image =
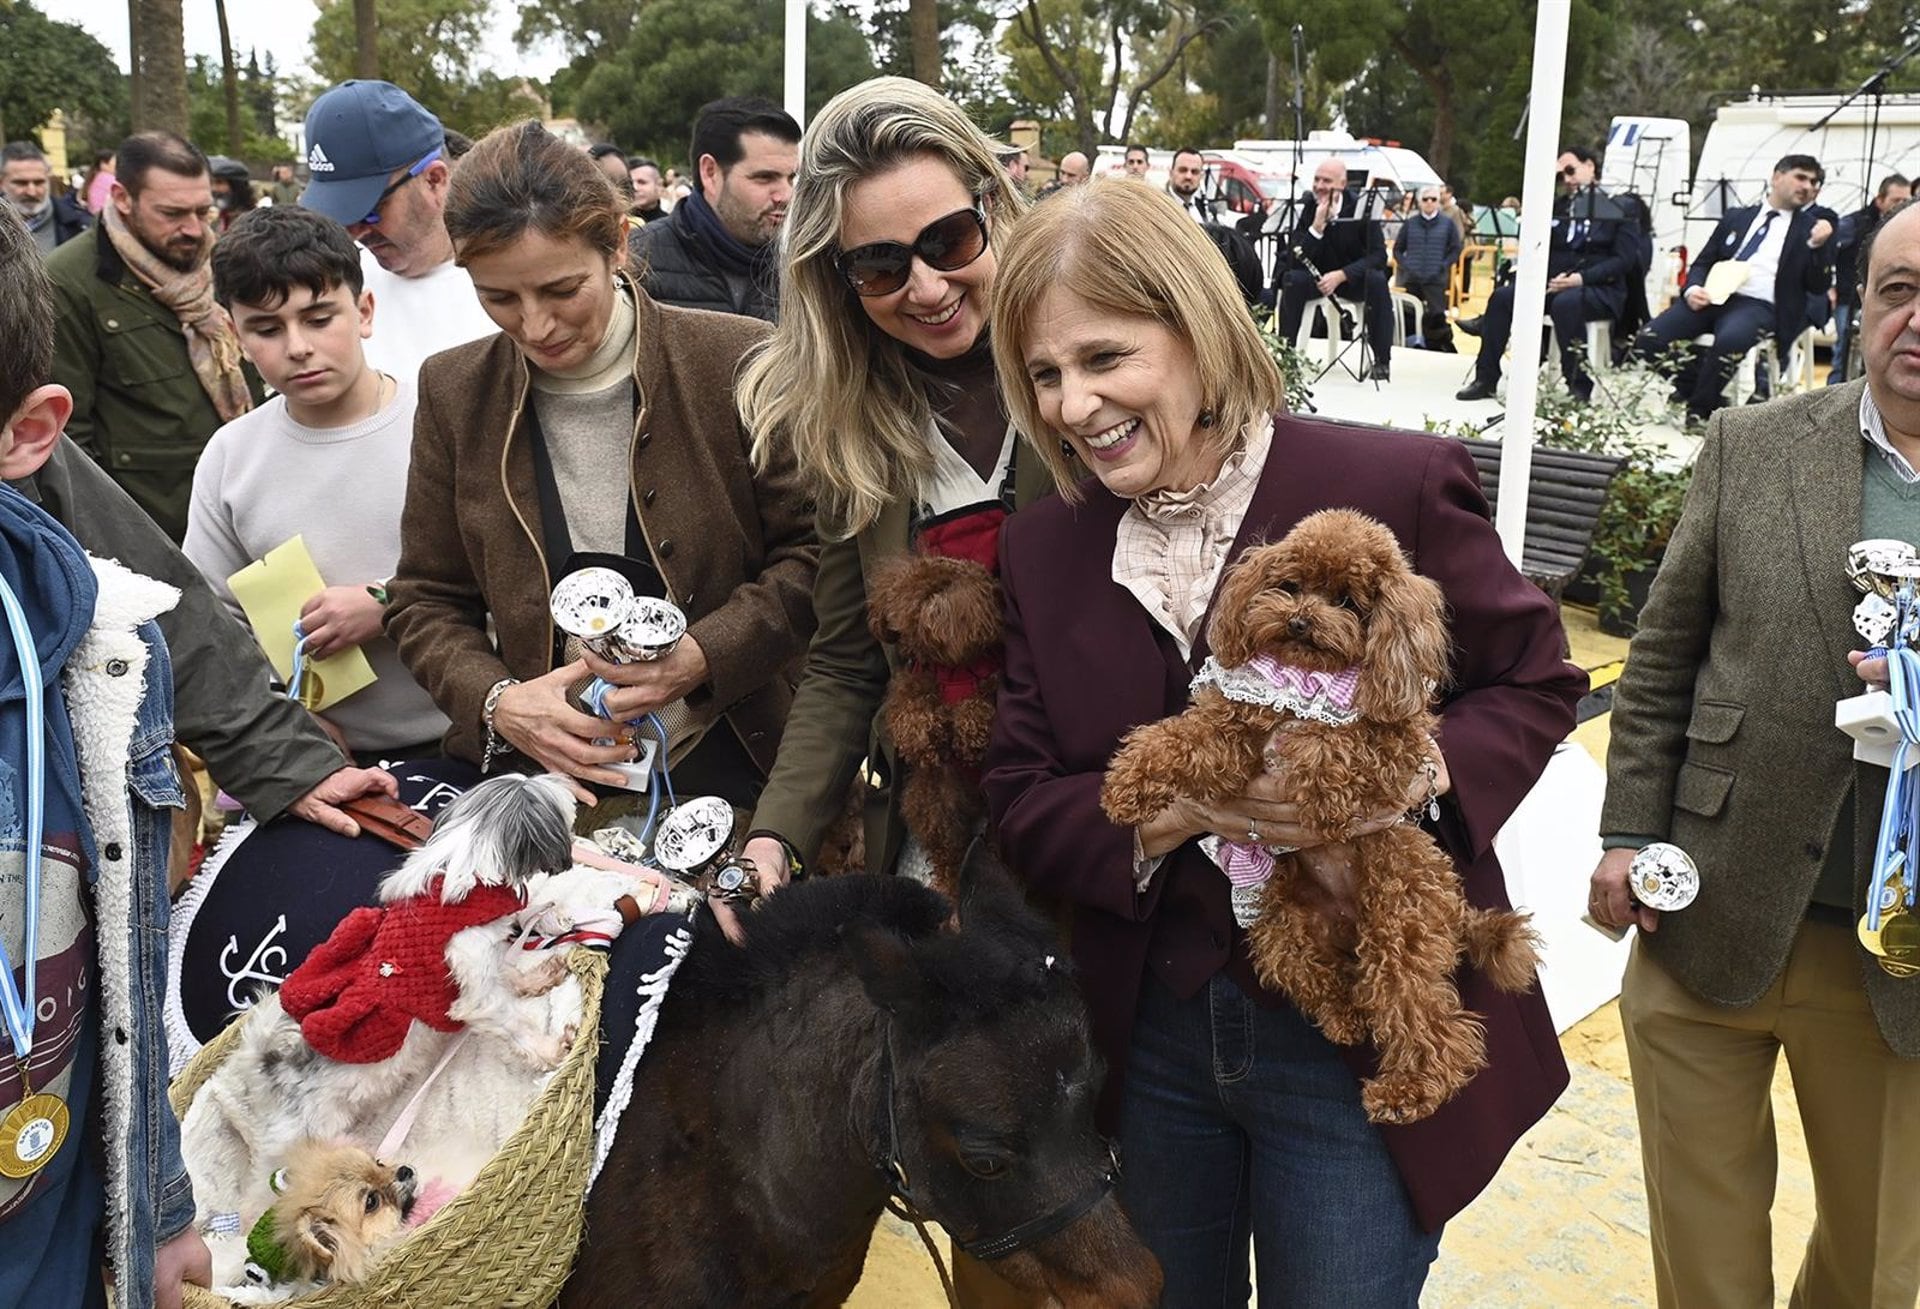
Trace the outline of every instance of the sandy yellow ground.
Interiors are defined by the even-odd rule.
[[[1610,1003],[1568,1031],[1561,1042],[1572,1071],[1572,1085],[1554,1110],[1521,1141],[1488,1191],[1449,1226],[1423,1302],[1431,1309],[1586,1309],[1590,1306],[1645,1306],[1654,1304],[1637,1130],[1617,1007]],[[1812,1219],[1813,1197],[1804,1144],[1783,1060],[1773,1095],[1781,1142],[1779,1178],[1774,1205],[1774,1264],[1779,1303],[1784,1305]],[[858,1309],[940,1309],[945,1303],[937,1277],[913,1230],[887,1218],[875,1240],[863,1281],[850,1303]],[[1612,680],[1625,656],[1625,643],[1597,632],[1589,610],[1565,609],[1573,660],[1592,671],[1596,685]],[[1577,728],[1573,738],[1604,762],[1608,724],[1604,715]]]

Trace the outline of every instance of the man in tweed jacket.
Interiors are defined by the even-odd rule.
[[[1640,926],[1620,998],[1641,1128],[1659,1304],[1696,1309],[1773,1305],[1769,1216],[1776,1167],[1770,1084],[1784,1049],[1812,1160],[1818,1213],[1792,1299],[1794,1306],[1913,1306],[1920,1283],[1920,980],[1886,974],[1856,939],[1888,772],[1852,761],[1850,740],[1833,727],[1833,705],[1885,672],[1882,660],[1862,668],[1850,614],[1858,597],[1845,576],[1847,546],[1868,536],[1920,541],[1920,209],[1887,220],[1862,256],[1864,380],[1714,416],[1684,508],[1616,693],[1602,830],[1606,851],[1592,878],[1592,914],[1603,923]],[[1634,848],[1659,839],[1680,845],[1700,867],[1701,893],[1688,908],[1662,916],[1629,900],[1625,876]]]

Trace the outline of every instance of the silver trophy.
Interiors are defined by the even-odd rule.
[[[1628,875],[1628,891],[1639,904],[1664,912],[1687,908],[1699,894],[1700,881],[1697,866],[1685,851],[1672,843],[1656,842],[1639,849],[1631,862]]]
[[[616,663],[658,660],[673,652],[688,626],[684,612],[667,600],[636,594],[627,579],[615,570],[591,566],[568,574],[553,588],[549,608],[557,626],[603,659]]]
[[[750,901],[759,895],[753,864],[733,849],[735,818],[732,806],[721,797],[707,796],[680,803],[662,819],[654,839],[654,862],[685,881],[700,887],[716,899],[737,903]]]

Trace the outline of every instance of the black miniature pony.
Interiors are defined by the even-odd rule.
[[[842,1304],[859,1280],[874,1224],[890,1195],[944,1228],[1014,1286],[1051,1294],[1069,1309],[1144,1309],[1159,1302],[1161,1273],[1112,1198],[1113,1154],[1092,1125],[1101,1067],[1090,1046],[1083,1004],[1049,924],[1030,911],[1008,880],[976,852],[964,876],[959,931],[944,930],[952,910],[946,898],[903,877],[849,876],[794,885],[745,918],[746,945],[733,948],[704,914],[693,950],[673,982],[615,1145],[588,1203],[586,1241],[559,1305],[566,1309],[624,1306],[828,1306]]]

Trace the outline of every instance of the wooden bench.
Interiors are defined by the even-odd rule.
[[[1522,572],[1557,602],[1565,588],[1586,561],[1610,484],[1625,463],[1625,457],[1535,446],[1532,455],[1529,496],[1522,551]],[[1462,438],[1475,463],[1484,493],[1491,505],[1498,505],[1503,447],[1499,442]]]

